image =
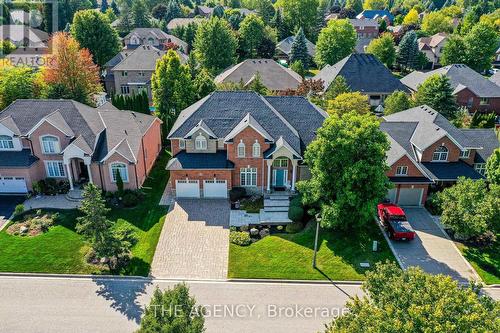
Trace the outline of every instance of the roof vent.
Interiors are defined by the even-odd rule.
[[[127,130],[124,130],[125,135],[128,135]]]

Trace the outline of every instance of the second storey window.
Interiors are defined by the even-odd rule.
[[[406,166],[398,166],[396,170],[396,175],[399,176],[404,176],[408,174],[408,167]]]
[[[14,148],[13,141],[12,137],[5,135],[0,135],[0,149],[12,149]]]
[[[65,172],[64,165],[62,161],[46,161],[46,166],[47,176],[50,177],[65,177]]]
[[[439,146],[434,152],[432,158],[433,161],[447,161],[448,155],[448,149],[444,146]]]
[[[42,146],[42,152],[45,154],[56,154],[60,152],[59,141],[57,137],[51,136],[45,136],[41,138]]]
[[[185,149],[185,140],[181,139],[179,141],[179,148],[181,149]]]
[[[261,153],[261,148],[259,143],[257,142],[256,141],[253,145],[252,154],[253,157],[260,157]]]
[[[204,136],[200,135],[195,139],[195,148],[198,150],[206,150],[207,148],[207,140]]]
[[[121,178],[123,182],[128,182],[128,169],[126,164],[122,163],[114,163],[112,164],[111,165],[111,177],[113,182],[117,181],[118,174],[120,174]]]
[[[243,186],[257,186],[257,168],[253,168],[247,167],[249,168],[241,168],[240,171],[240,185]]]
[[[461,151],[460,154],[460,158],[466,159],[469,158],[470,154],[470,151],[468,150],[463,150],[465,151]]]
[[[245,156],[245,143],[244,145],[243,141],[240,141],[239,145],[238,143],[237,152],[237,156],[240,158],[244,158]]]
[[[126,71],[122,71],[121,74],[123,77],[127,77],[128,76],[128,72]]]

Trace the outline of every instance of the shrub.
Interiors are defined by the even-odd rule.
[[[428,211],[433,215],[441,215],[442,213],[441,204],[439,198],[438,193],[432,193],[427,199],[425,203],[425,206]]]
[[[128,247],[128,245],[133,246],[138,242],[138,238],[134,229],[128,225],[124,224],[117,224],[114,228],[113,232],[117,239],[122,242],[126,242]]]
[[[23,204],[17,204],[15,208],[14,215],[17,216],[23,213],[25,208]]]
[[[45,188],[46,186],[44,180],[40,180],[33,183],[33,191],[37,194],[44,194],[45,192]]]
[[[302,222],[292,222],[294,223],[287,224],[285,228],[285,231],[288,233],[296,233],[301,231],[304,227],[304,226]]]
[[[246,246],[250,245],[251,241],[250,236],[248,232],[245,232],[231,231],[229,237],[230,242],[237,245],[242,246]]]
[[[124,186],[122,177],[120,172],[116,172],[116,184],[118,192],[120,196],[123,194]]]
[[[68,180],[65,179],[58,182],[57,187],[57,192],[61,194],[63,194],[68,193],[70,189],[70,185]]]
[[[241,187],[233,187],[230,191],[229,193],[230,199],[233,202],[239,200],[245,196],[246,196],[246,192],[245,188]]]
[[[57,181],[53,178],[46,178],[44,182],[45,182],[45,187],[44,194],[49,195],[54,195],[58,193]]]
[[[301,222],[304,216],[304,210],[302,207],[298,206],[290,206],[289,209],[288,215],[289,219],[295,222]]]
[[[133,193],[127,193],[123,195],[122,201],[124,206],[127,207],[132,207],[137,205],[138,201],[137,195]]]

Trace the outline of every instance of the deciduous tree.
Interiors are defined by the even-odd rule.
[[[318,0],[278,0],[275,5],[277,9],[281,8],[283,11],[283,15],[284,19],[287,23],[292,29],[292,31],[296,31],[302,27],[308,37],[312,37],[314,30],[316,22],[316,17],[318,5],[319,5]]]
[[[256,6],[255,8],[257,12],[266,24],[270,24],[271,21],[275,14],[275,10],[273,6],[273,2],[270,0],[256,0]]]
[[[264,37],[265,31],[265,25],[262,19],[254,14],[250,14],[244,18],[240,25],[239,31],[240,43],[242,49],[247,56],[251,58],[255,57],[257,53],[257,49],[261,42]]]
[[[444,66],[454,64],[467,64],[468,62],[467,47],[462,37],[457,35],[451,35],[446,43],[443,48],[440,59],[440,63]]]
[[[351,90],[344,77],[340,75],[337,75],[330,85],[327,90],[325,94],[325,98],[326,100],[330,100],[334,99],[339,95],[345,93],[351,92]]]
[[[449,17],[440,12],[431,12],[426,14],[423,18],[421,27],[423,31],[430,35],[435,34],[439,32],[444,32],[449,33],[453,32],[453,20]]]
[[[71,35],[77,40],[81,47],[88,49],[92,53],[94,62],[101,67],[121,50],[121,43],[118,34],[114,28],[112,28],[109,21],[105,15],[95,10],[84,10],[76,13],[72,24],[71,25]]]
[[[350,112],[354,112],[360,114],[370,114],[370,106],[368,102],[368,97],[365,95],[363,95],[359,92],[348,92],[346,93],[342,93],[333,99],[328,102],[328,107],[327,112],[330,114],[337,114],[341,115]]]
[[[497,148],[493,153],[488,159],[486,165],[486,175],[489,182],[493,184],[496,184],[500,186],[500,148]]]
[[[498,47],[498,36],[494,27],[487,23],[481,22],[473,27],[471,31],[464,37],[464,42],[466,46],[467,60],[467,64],[473,69],[480,72],[491,68],[491,64],[494,59],[495,54]]]
[[[363,5],[363,9],[368,10],[381,10],[386,9],[387,5],[387,0],[364,0]]]
[[[384,115],[388,115],[409,109],[411,106],[411,101],[407,93],[400,91],[395,91],[386,98],[384,102]]]
[[[333,321],[326,329],[326,333],[340,332],[349,333],[355,333],[369,330],[375,332],[465,332],[496,331],[498,327],[498,318],[500,310],[499,302],[493,300],[488,296],[482,296],[478,287],[473,285],[463,286],[448,276],[428,274],[423,272],[421,268],[411,267],[406,270],[402,270],[393,263],[377,263],[374,270],[367,272],[363,289],[366,295],[361,298],[356,296],[347,303],[347,312]]]
[[[389,68],[393,65],[396,58],[396,49],[394,43],[394,36],[390,33],[384,33],[378,38],[371,41],[367,48],[366,52],[372,54],[376,57]]]
[[[304,203],[320,207],[322,219],[321,223],[323,227],[336,227],[346,229],[372,222],[375,207],[385,196],[390,186],[387,176],[386,153],[389,149],[389,143],[385,135],[379,128],[379,121],[373,116],[352,112],[340,115],[334,114],[325,120],[322,127],[318,130],[316,138],[308,147],[305,154],[305,159],[311,171],[311,179],[296,183],[303,196]]]
[[[357,36],[354,28],[347,19],[329,20],[327,27],[323,29],[319,35],[316,50],[316,62],[318,66],[322,67],[328,64],[332,65],[352,53],[356,44]]]
[[[36,77],[36,72],[33,68],[27,67],[22,67],[6,66],[4,67],[0,67],[0,110],[5,108],[17,99],[26,99],[35,98],[40,89],[36,89],[35,83]]]
[[[405,25],[415,25],[419,23],[419,14],[417,10],[413,8],[408,13],[404,18],[403,23]]]

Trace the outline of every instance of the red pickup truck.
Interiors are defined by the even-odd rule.
[[[405,213],[402,208],[394,204],[388,203],[382,203],[377,206],[378,216],[380,220],[388,230],[390,238],[396,240],[413,240],[415,237],[415,232],[407,220]]]

